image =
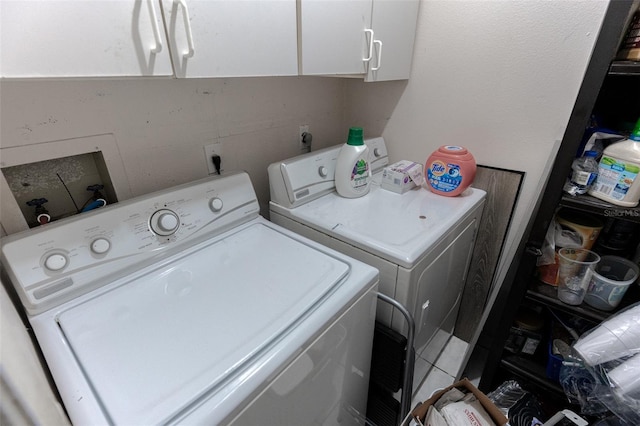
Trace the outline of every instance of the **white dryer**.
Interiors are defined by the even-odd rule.
[[[375,269],[260,218],[258,202],[247,174],[239,173],[215,179],[207,179],[116,204],[2,239],[2,262],[22,302],[68,414],[74,424],[234,424],[239,425],[290,424],[362,424],[365,411],[375,313],[378,274]]]
[[[430,367],[451,336],[455,323],[486,195],[482,190],[470,188],[458,197],[443,197],[420,187],[400,195],[380,188],[381,170],[389,163],[385,143],[381,137],[364,141],[370,148],[370,158],[374,175],[370,192],[363,197],[352,199],[342,198],[335,192],[334,177],[335,165],[340,146],[325,149],[269,165],[268,169],[271,195],[269,220],[375,267],[380,271],[380,292],[403,304],[414,317],[416,361],[413,383],[414,391],[419,387]],[[402,333],[406,332],[406,321],[397,311],[381,303],[378,307],[377,320]]]

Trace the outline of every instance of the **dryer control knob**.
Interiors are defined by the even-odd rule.
[[[44,263],[45,268],[51,271],[58,271],[62,269],[66,266],[68,262],[67,258],[64,255],[57,253],[49,255],[45,260]]]
[[[216,198],[211,199],[209,205],[210,205],[210,209],[214,212],[218,212],[222,210],[223,205],[223,201],[219,198],[215,197]]]
[[[375,148],[373,152],[375,157],[380,157],[381,155],[380,150],[379,148]]]
[[[157,211],[151,216],[149,225],[152,231],[158,235],[165,236],[169,236],[176,232],[179,226],[179,220],[178,215],[174,212],[170,210],[166,209],[162,209]]]
[[[324,166],[320,166],[318,170],[319,175],[324,178],[325,177],[326,177],[328,173],[326,167]]]
[[[95,253],[96,254],[103,254],[110,250],[110,242],[108,239],[104,238],[95,238],[97,239],[93,240],[90,246],[91,252]]]

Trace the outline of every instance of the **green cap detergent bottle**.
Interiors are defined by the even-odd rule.
[[[348,198],[355,198],[363,196],[369,192],[371,177],[371,173],[369,161],[369,152],[368,147],[364,144],[363,131],[362,127],[351,127],[349,130],[348,140],[341,148],[337,159],[335,173],[335,184],[337,193],[341,196]]]

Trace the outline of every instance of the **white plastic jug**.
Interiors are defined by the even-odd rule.
[[[640,119],[639,119],[629,139],[614,143],[606,148],[599,163],[597,180],[589,191],[590,195],[608,202],[625,207],[636,207],[640,199]]]

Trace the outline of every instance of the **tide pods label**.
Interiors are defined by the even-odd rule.
[[[436,160],[432,162],[427,171],[427,178],[431,187],[436,190],[443,192],[451,192],[456,190],[462,183],[462,177],[459,165],[451,163],[446,163],[440,160]]]

